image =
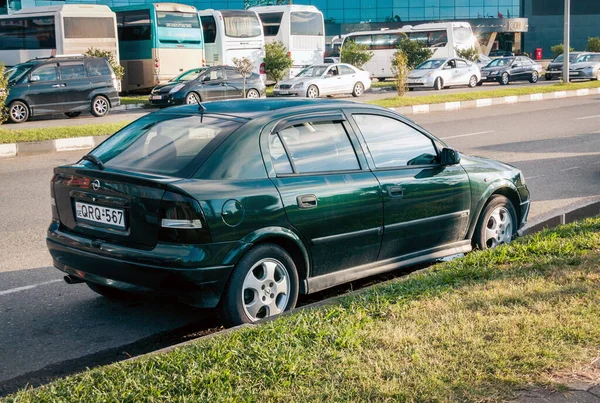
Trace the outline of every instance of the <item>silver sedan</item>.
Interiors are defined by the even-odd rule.
[[[450,86],[463,85],[467,85],[474,88],[481,80],[481,72],[477,64],[471,62],[464,59],[456,58],[449,58],[447,59],[430,59],[421,64],[408,74],[407,83],[409,90],[416,88],[433,88],[437,90]]]
[[[570,78],[575,79],[581,79],[600,80],[600,53],[588,53],[580,56],[576,59],[575,63],[571,64],[569,70]]]

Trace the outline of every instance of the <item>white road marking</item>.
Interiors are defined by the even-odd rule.
[[[574,119],[577,120],[584,120],[589,119],[600,118],[600,115],[592,115],[594,116],[581,117]]]
[[[526,176],[525,179],[527,181],[534,179],[540,178],[546,176],[544,175],[539,175],[535,176]]]
[[[593,164],[600,164],[600,161],[596,161],[598,162],[594,162]]]
[[[579,169],[579,167],[570,167],[572,168],[568,168],[558,171],[561,172],[570,171],[572,170]]]
[[[492,133],[495,131],[483,131],[485,132],[480,132],[464,134],[446,137],[442,137],[439,139],[443,140],[456,138],[472,136],[484,134]]]
[[[36,284],[20,287],[15,288],[2,291],[0,291],[0,296],[18,292],[29,290],[37,287],[42,285],[46,285],[63,281],[62,279],[55,279],[57,280],[53,280]]]

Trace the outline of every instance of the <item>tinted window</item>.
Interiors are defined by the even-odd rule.
[[[109,66],[107,61],[103,59],[91,59],[85,61],[87,73],[90,77],[99,76],[111,76],[112,72]]]
[[[157,24],[159,27],[174,28],[200,28],[200,24],[199,19],[197,13],[169,12],[161,11],[157,11]]]
[[[202,30],[203,30],[204,38],[205,43],[214,43],[216,38],[216,25],[213,16],[201,16]]]
[[[31,74],[32,77],[35,76],[39,77],[39,82],[49,81],[53,81],[58,80],[56,69],[55,65],[46,65],[38,68],[34,70]]]
[[[331,171],[356,170],[360,168],[356,155],[342,123],[329,121],[330,122],[308,122],[288,127],[278,133],[289,151],[296,173],[324,172]]]
[[[150,14],[149,10],[139,10],[135,11],[121,12],[117,13],[117,19],[118,35],[119,41],[128,41],[147,40],[151,39],[151,35]]]
[[[283,14],[281,11],[277,13],[269,13],[259,14],[261,21],[263,26],[264,36],[275,36],[278,34]]]
[[[260,36],[262,32],[259,20],[254,12],[241,10],[229,11],[223,10],[222,13],[226,36],[236,38],[247,38]]]
[[[150,173],[178,176],[183,176],[193,159],[219,135],[227,135],[239,127],[239,123],[227,120],[205,117],[201,120],[199,116],[174,116],[164,115],[155,117],[150,116],[139,119],[114,135],[93,151],[94,155],[104,162],[107,167]]]
[[[324,34],[323,17],[320,13],[310,12],[290,12],[291,20],[291,35],[323,36]]]
[[[233,69],[227,69],[226,74],[227,72],[227,80],[232,81],[243,81],[243,78],[241,74],[237,71]]]
[[[0,20],[0,49],[5,50],[28,49],[56,49],[55,26],[55,22],[54,17],[37,17],[35,18],[24,18],[4,19]]]
[[[64,23],[64,32],[65,38],[115,38],[114,25],[114,20],[111,18],[93,18],[71,17],[66,17],[63,19]]]
[[[67,65],[61,64],[59,68],[60,74],[61,79],[64,80],[71,79],[86,78],[85,70],[83,64],[77,64]]]
[[[401,167],[411,165],[428,165],[436,162],[437,154],[431,139],[402,122],[391,118],[377,115],[358,114],[353,116],[362,133],[377,168]]]

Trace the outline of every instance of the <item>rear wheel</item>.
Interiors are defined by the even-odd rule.
[[[110,104],[107,98],[103,96],[96,96],[92,101],[91,112],[94,116],[98,117],[102,117],[108,114],[110,108]]]
[[[471,88],[472,88],[476,87],[479,81],[475,75],[474,75],[470,78],[468,86]]]
[[[533,71],[530,79],[530,83],[537,83],[539,79],[539,73],[537,71]]]
[[[508,85],[510,81],[510,78],[507,72],[504,72],[501,77],[499,81],[501,85]]]
[[[278,315],[295,307],[298,296],[298,276],[294,262],[287,252],[279,246],[271,244],[263,244],[255,247],[242,258],[235,268],[223,295],[220,306],[224,316],[223,321],[225,326],[235,326],[245,323],[255,322],[264,318]]]
[[[364,92],[364,85],[360,82],[356,82],[353,88],[352,96],[354,97],[358,97],[361,96]]]
[[[93,291],[109,299],[114,300],[129,300],[134,299],[138,296],[132,293],[115,288],[102,285],[95,283],[90,282],[86,282],[87,286]]]
[[[552,75],[547,73],[546,73],[544,77],[546,81],[551,81],[552,79]]]
[[[73,118],[78,116],[82,113],[80,112],[65,112],[65,115],[70,118]]]
[[[307,90],[307,98],[318,98],[319,96],[319,92],[318,88],[314,85],[311,85]]]
[[[599,69],[596,74],[595,80],[600,81],[600,69]]]
[[[255,89],[249,89],[246,93],[246,98],[250,98],[255,99],[260,98],[260,93]]]
[[[195,92],[191,92],[186,95],[185,102],[187,104],[199,104],[201,101],[200,95]]]
[[[8,112],[8,119],[13,123],[22,123],[28,120],[29,114],[29,110],[28,106],[24,103],[20,101],[14,101],[9,105]]]
[[[434,89],[439,91],[443,89],[443,81],[441,77],[437,77],[434,83]]]
[[[517,230],[517,217],[515,209],[512,203],[505,196],[499,195],[494,195],[489,199],[488,203],[482,212],[479,218],[472,241],[474,248],[481,249],[489,249],[510,242],[516,236]]]

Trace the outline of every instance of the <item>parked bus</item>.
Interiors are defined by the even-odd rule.
[[[256,12],[249,10],[217,10],[210,9],[199,11],[204,37],[204,44],[206,64],[210,66],[223,65],[233,65],[233,59],[248,57],[253,63],[255,72],[265,79],[264,52],[265,41],[261,23]]]
[[[146,91],[179,75],[183,72],[204,65],[204,44],[202,30],[199,17],[195,7],[187,5],[172,3],[154,3],[115,7],[112,9],[116,12],[121,62],[125,69],[125,74],[122,85],[124,91]]]
[[[91,47],[112,52],[118,62],[119,56],[115,14],[106,5],[68,4],[60,6],[51,6],[28,8],[17,11],[12,14],[0,16],[0,61],[7,66],[12,66],[39,57],[48,57],[53,55],[85,53]]]
[[[286,47],[293,63],[292,67],[289,72],[289,76],[292,77],[299,73],[306,66],[323,63],[325,48],[325,34],[323,14],[314,6],[294,5],[280,5],[278,6],[264,6],[256,7],[249,9],[257,12],[262,22],[265,40],[266,43],[281,41]]]
[[[392,66],[392,58],[401,39],[406,36],[411,40],[419,42],[433,50],[433,58],[447,58],[456,56],[456,49],[473,48],[476,44],[476,39],[472,32],[470,24],[463,22],[450,22],[448,23],[431,23],[412,26],[407,26],[397,29],[384,29],[377,31],[354,32],[343,36],[343,43],[350,40],[367,46],[373,53],[372,59],[362,67],[365,71],[369,71],[372,78],[384,79],[393,77]],[[340,41],[337,37],[331,41]]]

